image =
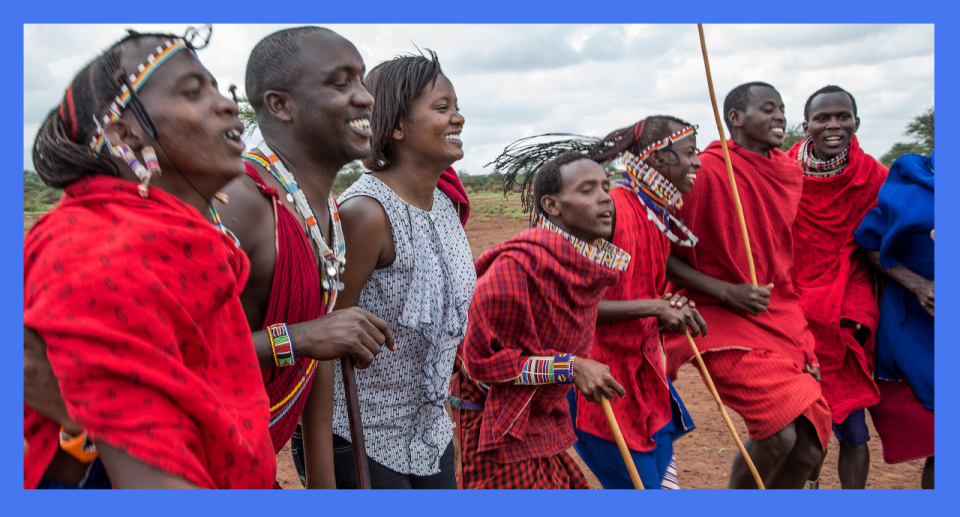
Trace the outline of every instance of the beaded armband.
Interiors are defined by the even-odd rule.
[[[78,436],[73,436],[68,433],[61,426],[60,435],[60,448],[83,463],[90,463],[98,457],[98,452],[95,445],[87,439],[86,432],[81,432]]]
[[[528,358],[514,384],[519,385],[569,384],[573,382],[572,368],[575,357],[571,354],[559,354],[553,357],[542,357],[536,356]]]
[[[295,359],[287,325],[284,322],[267,326],[275,361],[275,364],[279,367],[291,366],[295,363]]]

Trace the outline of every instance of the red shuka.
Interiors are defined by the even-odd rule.
[[[269,302],[263,327],[279,323],[295,324],[313,320],[323,315],[322,294],[318,268],[312,246],[298,220],[280,200],[277,190],[266,185],[250,163],[245,162],[246,172],[257,184],[262,193],[271,199],[276,227],[276,260]],[[270,399],[271,421],[270,432],[275,452],[279,452],[293,436],[315,376],[315,368],[310,368],[311,359],[298,357],[296,366],[280,368],[274,367],[262,369],[262,379]]]
[[[238,296],[246,281],[250,267],[245,254],[190,206],[154,187],[146,200],[138,195],[137,183],[112,177],[87,177],[68,186],[58,207],[38,221],[25,239],[24,288],[24,325],[35,328],[47,343],[47,351],[69,413],[92,439],[106,442],[142,461],[205,488],[270,488],[274,482],[276,462],[268,431],[268,405],[251,336]],[[24,435],[30,446],[24,461],[24,487],[35,488],[59,445],[59,425],[24,407]]]
[[[779,149],[771,149],[766,156],[744,149],[730,139],[728,147],[743,208],[759,285],[774,284],[767,311],[756,317],[736,312],[716,299],[699,293],[680,290],[696,303],[709,328],[709,334],[696,340],[701,352],[724,350],[765,350],[783,357],[792,368],[764,371],[763,375],[776,375],[785,379],[793,377],[802,384],[802,390],[794,383],[782,382],[784,393],[768,395],[772,398],[782,396],[792,401],[789,408],[757,405],[749,417],[755,421],[780,422],[783,411],[795,412],[790,421],[823,397],[819,385],[804,369],[806,364],[817,366],[813,337],[809,330],[790,276],[793,259],[792,229],[801,197],[803,171],[799,165]],[[750,283],[747,258],[720,142],[715,141],[699,156],[703,166],[698,175],[697,187],[684,197],[684,205],[676,214],[700,240],[694,248],[673,246],[675,254],[696,270],[723,281],[735,284]],[[666,335],[663,340],[668,359],[668,374],[675,379],[680,367],[694,357],[685,335]],[[819,417],[811,418],[818,429],[824,449],[829,438],[829,413],[824,424]],[[720,395],[724,396],[723,372],[712,372]],[[751,435],[763,439],[780,429],[755,429]],[[729,372],[747,378],[760,372]]]
[[[865,214],[877,204],[877,196],[889,170],[863,151],[854,135],[849,146],[849,162],[841,174],[827,178],[803,177],[803,192],[793,230],[795,248],[792,278],[811,331],[816,341],[816,354],[820,363],[823,392],[831,408],[834,423],[841,423],[851,412],[879,402],[879,391],[873,380],[874,358],[874,339],[879,313],[869,269],[857,256],[858,243],[854,235]],[[862,347],[855,337],[853,330],[839,326],[843,317],[870,328],[870,335]],[[788,156],[796,161],[802,141],[788,151]]]
[[[469,313],[469,322],[462,350],[463,370],[470,378],[488,383],[508,381],[517,377],[528,357],[570,353],[587,357],[592,346],[598,302],[606,286],[615,284],[619,272],[600,265],[578,253],[572,244],[559,235],[543,228],[532,228],[485,252],[475,262],[478,278]],[[552,456],[563,452],[576,441],[566,398],[570,385],[553,385],[535,386],[492,385],[485,401],[471,401],[484,404],[478,451],[465,450],[463,455],[489,453],[501,464]]]
[[[612,376],[619,381],[626,391],[625,397],[612,399],[611,403],[625,441],[631,450],[648,452],[657,446],[651,436],[665,426],[672,417],[670,401],[671,396],[664,371],[658,320],[653,317],[596,326],[594,346],[590,358],[610,367]],[[670,252],[670,241],[648,218],[646,210],[635,193],[627,188],[614,188],[610,192],[616,206],[616,222],[613,244],[631,255],[631,259],[628,269],[620,273],[618,283],[608,288],[602,297],[607,300],[630,300],[659,299],[666,286],[666,262]],[[577,428],[610,441],[614,439],[600,404],[588,403],[578,392],[578,405]]]

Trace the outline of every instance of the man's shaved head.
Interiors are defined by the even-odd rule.
[[[310,34],[324,35],[336,39],[343,39],[339,34],[326,28],[314,26],[303,26],[274,32],[261,40],[252,50],[246,70],[245,87],[247,97],[258,118],[264,115],[264,93],[270,90],[291,91],[302,75],[303,57],[299,41],[302,36]]]

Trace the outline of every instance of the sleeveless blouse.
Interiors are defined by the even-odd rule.
[[[465,334],[468,310],[476,279],[470,247],[453,203],[438,189],[434,189],[434,202],[431,211],[423,211],[405,202],[383,182],[367,174],[346,190],[337,201],[341,204],[352,197],[365,196],[377,200],[387,214],[392,228],[396,257],[389,267],[375,270],[361,292],[357,305],[387,322],[398,346],[396,351],[382,349],[369,368],[356,372],[362,420],[367,454],[377,462],[399,473],[426,476],[438,473],[440,457],[451,441],[453,425],[444,407],[457,349]],[[350,431],[339,364],[335,364],[333,432],[350,441]]]

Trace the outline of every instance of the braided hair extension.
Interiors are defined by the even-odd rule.
[[[97,128],[94,118],[99,118],[106,111],[123,84],[123,78],[127,75],[120,65],[121,56],[130,42],[143,38],[154,38],[161,41],[177,37],[165,34],[142,34],[131,30],[126,37],[114,44],[82,69],[67,88],[61,104],[50,112],[42,124],[34,142],[33,161],[36,171],[44,183],[54,188],[62,188],[84,177],[98,174],[119,177],[121,172],[112,160],[91,154],[89,143]]]
[[[521,188],[521,202],[524,213],[530,213],[531,224],[537,220],[539,198],[536,194],[536,178],[545,167],[545,163],[568,153],[578,153],[598,163],[613,161],[627,151],[639,156],[648,146],[670,135],[670,124],[675,123],[684,126],[693,125],[683,120],[669,115],[655,115],[643,119],[635,124],[612,132],[602,139],[566,133],[553,133],[524,138],[508,145],[500,156],[484,166],[494,165],[494,171],[502,175],[504,195],[519,184]],[[565,139],[542,143],[527,143],[545,137],[569,137]],[[669,147],[665,150],[672,152],[677,160],[671,164],[679,163],[679,156]]]

